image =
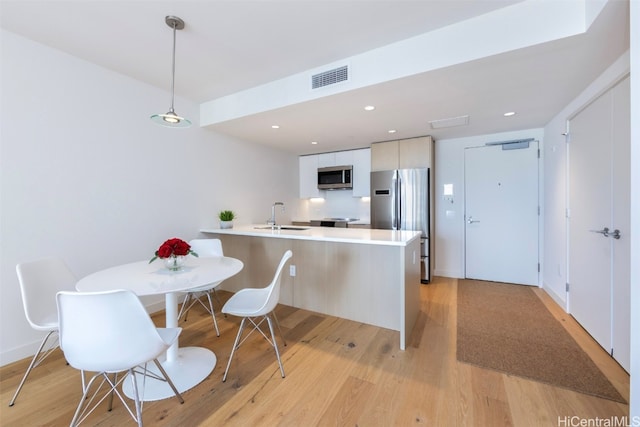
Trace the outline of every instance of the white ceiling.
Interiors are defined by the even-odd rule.
[[[177,33],[176,64],[176,111],[180,114],[180,97],[203,103],[341,60],[384,46],[517,4],[524,0],[455,0],[371,1],[367,0],[211,1],[62,1],[0,0],[0,25],[5,29],[158,87],[169,90],[171,73],[171,31],[164,21],[166,15],[180,16],[187,26]],[[372,142],[430,134],[439,139],[542,127],[628,47],[628,5],[626,1],[614,0],[585,34],[561,39],[342,93],[210,125],[211,129],[240,138],[274,146],[299,154],[362,147]],[[427,121],[469,114],[469,126],[432,130]],[[367,104],[376,104],[377,110],[365,114],[361,108]],[[506,120],[502,115],[508,109],[519,113]],[[269,127],[276,123],[283,126],[276,131]],[[390,129],[398,129],[393,135],[386,132]]]

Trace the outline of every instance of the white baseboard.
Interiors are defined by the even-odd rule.
[[[462,272],[457,271],[447,270],[440,270],[436,269],[433,273],[434,276],[437,276],[451,278],[460,278],[458,279],[464,278],[464,275],[460,273]]]
[[[0,352],[0,366],[4,366],[22,359],[28,358],[32,358],[38,349],[42,339],[45,335],[44,333],[39,340],[24,344],[18,347],[8,350]]]
[[[568,312],[567,309],[567,304],[564,298],[561,297],[554,292],[550,287],[546,286],[545,285],[543,281],[543,285],[541,287],[559,306],[563,311]]]

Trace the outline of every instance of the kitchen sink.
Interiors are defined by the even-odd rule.
[[[278,225],[274,226],[257,226],[253,228],[257,229],[261,229],[282,230],[298,230],[298,231],[310,229],[308,228],[310,227],[289,226],[285,225],[283,226]]]

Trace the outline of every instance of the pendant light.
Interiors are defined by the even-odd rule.
[[[155,114],[151,116],[151,120],[156,123],[164,126],[178,128],[185,128],[191,126],[191,121],[176,114],[174,110],[174,95],[175,73],[175,57],[176,35],[176,30],[182,30],[185,25],[183,20],[174,16],[166,16],[165,19],[166,24],[173,29],[173,44],[172,67],[171,98],[171,103],[170,110],[164,114]]]

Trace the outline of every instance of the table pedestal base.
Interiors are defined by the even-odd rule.
[[[217,359],[214,353],[206,348],[196,347],[179,348],[177,359],[171,361],[161,360],[161,364],[180,393],[190,389],[205,379],[213,370],[216,364]],[[140,374],[136,374],[138,389],[141,395],[141,401],[155,401],[176,396],[168,383],[149,377],[145,377]],[[123,392],[129,398],[134,399],[133,385],[130,379],[126,379],[123,383]],[[152,361],[146,365],[149,370],[161,377],[154,363]]]

